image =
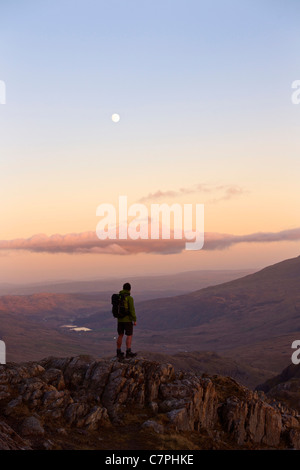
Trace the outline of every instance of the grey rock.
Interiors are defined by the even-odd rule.
[[[146,428],[151,429],[158,434],[160,434],[164,433],[164,429],[163,425],[153,420],[147,420],[142,424],[142,428],[144,429]]]
[[[20,432],[22,436],[40,436],[44,435],[45,431],[39,419],[34,416],[30,416],[30,417],[25,418],[22,424]]]

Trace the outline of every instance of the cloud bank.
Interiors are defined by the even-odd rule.
[[[199,193],[203,193],[207,195],[214,196],[205,202],[210,203],[216,203],[220,201],[228,200],[249,192],[237,185],[220,185],[202,184],[198,184],[188,188],[181,188],[177,191],[171,190],[164,191],[158,190],[156,192],[150,193],[146,196],[140,198],[138,202],[142,203],[159,200],[167,198],[176,198],[181,196]]]
[[[72,233],[63,235],[59,234],[48,236],[44,234],[37,234],[27,239],[23,238],[0,241],[0,251],[5,252],[27,251],[32,253],[67,254],[102,254],[129,255],[141,253],[149,253],[166,254],[179,253],[185,250],[185,239],[179,240],[169,239],[171,240],[154,240],[150,239],[146,240],[113,240],[109,239],[105,240],[99,240],[95,232],[91,231],[80,233]],[[261,232],[239,236],[231,234],[223,234],[208,232],[205,233],[203,250],[222,250],[241,243],[268,243],[277,242],[296,241],[300,240],[300,228],[296,228],[277,232]]]

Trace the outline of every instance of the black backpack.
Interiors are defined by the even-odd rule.
[[[129,314],[129,310],[127,301],[125,300],[126,298],[129,294],[113,294],[111,298],[112,308],[112,313],[115,318],[122,318]]]

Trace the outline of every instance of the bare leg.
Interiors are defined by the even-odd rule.
[[[128,336],[126,338],[126,348],[129,349],[131,348],[132,339],[132,335]]]
[[[123,333],[122,335],[119,335],[117,341],[117,348],[120,349],[121,349],[123,337]]]

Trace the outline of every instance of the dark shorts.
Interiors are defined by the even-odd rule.
[[[131,322],[118,322],[118,328],[117,330],[119,335],[123,335],[124,333],[124,331],[127,336],[131,336],[133,333],[133,323]]]

